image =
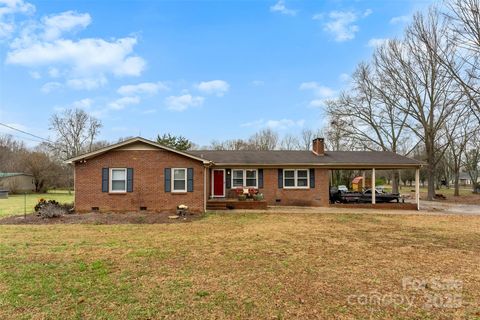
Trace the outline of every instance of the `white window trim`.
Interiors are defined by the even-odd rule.
[[[188,181],[187,172],[187,168],[171,168],[171,192],[174,193],[182,193],[187,192],[187,185]],[[185,179],[184,177],[185,185],[185,189],[179,190],[175,190],[174,187],[174,182],[175,180],[174,175],[174,171],[176,170],[184,170],[185,174]],[[176,179],[179,181],[180,181],[180,179]]]
[[[112,193],[126,193],[127,191],[127,168],[110,168],[109,175],[109,192]],[[113,170],[123,170],[125,173],[125,189],[123,190],[112,190],[113,174]]]
[[[283,188],[288,189],[309,189],[310,187],[310,170],[308,169],[283,169]],[[306,180],[307,178],[307,186],[298,186],[298,171],[307,171],[307,175]],[[294,171],[294,186],[286,186],[285,181],[285,171]]]
[[[234,168],[236,169],[231,169],[231,188],[233,189],[237,188],[253,188],[258,189],[258,169],[248,169]],[[234,186],[234,171],[243,171],[243,185],[241,186]],[[246,184],[247,177],[246,176],[246,171],[254,171],[256,172],[255,177],[255,186],[249,186],[247,187]]]

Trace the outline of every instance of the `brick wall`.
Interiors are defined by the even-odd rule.
[[[303,206],[329,206],[329,182],[328,169],[315,169],[315,188],[305,189],[292,189],[278,188],[278,168],[263,168],[264,182],[264,188],[258,189],[262,193],[269,206],[270,205]],[[228,188],[226,192],[227,196],[231,196],[233,194]],[[211,190],[208,188],[208,194],[211,195]],[[211,172],[209,176],[211,179]],[[277,200],[281,200],[278,203]]]
[[[164,150],[113,150],[89,160],[85,163],[75,163],[75,209],[80,212],[90,212],[92,207],[99,207],[100,211],[137,211],[141,207],[147,207],[147,211],[154,211],[175,210],[177,205],[182,204],[188,205],[192,212],[203,212],[204,208],[203,180],[204,168],[201,162]],[[133,192],[116,194],[102,192],[102,168],[133,168],[134,172],[133,183]],[[194,168],[194,191],[178,194],[164,191],[164,168]]]
[[[328,170],[324,169],[315,169],[315,188],[305,189],[292,189],[278,188],[278,169],[264,169],[264,188],[259,190],[263,193],[269,205],[305,206],[329,206],[329,183]],[[276,202],[278,198],[281,202]]]

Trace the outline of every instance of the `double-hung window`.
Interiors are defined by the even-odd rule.
[[[235,169],[236,170],[232,170],[232,187],[242,187],[244,186],[243,179],[243,170]]]
[[[252,187],[256,188],[257,186],[257,170],[245,170],[245,178],[246,176],[245,185],[247,187]]]
[[[127,169],[125,168],[111,168],[110,171],[110,192],[126,192],[127,178]]]
[[[309,188],[309,170],[307,169],[284,169],[283,176],[284,188]]]
[[[172,182],[172,192],[187,192],[187,169],[185,168],[173,168],[172,171],[172,177],[173,175]]]
[[[233,188],[240,187],[244,187],[257,188],[258,186],[258,173],[256,169],[232,169],[232,186]]]

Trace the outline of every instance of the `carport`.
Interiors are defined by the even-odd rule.
[[[332,172],[335,170],[353,170],[360,171],[362,176],[361,182],[362,186],[362,190],[365,190],[367,173],[370,173],[371,177],[371,191],[376,190],[376,175],[377,171],[381,170],[385,171],[394,170],[410,169],[415,171],[414,188],[415,188],[414,203],[407,203],[403,204],[393,203],[377,203],[376,192],[371,192],[370,203],[357,203],[342,204],[335,203],[330,206],[344,207],[370,207],[381,208],[404,209],[420,209],[420,169],[425,163],[411,159],[410,163],[395,163],[396,160],[393,153],[387,153],[389,157],[382,160],[379,156],[380,154],[376,154],[373,160],[379,163],[372,163],[368,164],[364,163],[360,163],[368,159],[357,159],[359,163],[338,164],[329,167],[330,173],[330,180],[329,185],[332,186]]]

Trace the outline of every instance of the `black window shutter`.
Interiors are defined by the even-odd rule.
[[[278,169],[278,188],[283,188],[283,169]]]
[[[127,168],[127,192],[133,192],[133,168]]]
[[[263,178],[263,169],[258,169],[258,188],[262,188],[264,187]]]
[[[108,192],[109,190],[109,168],[102,168],[102,192]]]
[[[310,178],[310,188],[315,188],[315,169],[311,168],[310,170],[309,168],[310,172],[309,174]]]
[[[231,179],[232,171],[230,169],[226,169],[226,189],[231,189]]]
[[[171,192],[171,168],[165,168],[164,171],[164,186],[165,192]]]
[[[193,168],[187,168],[187,192],[193,192]]]

